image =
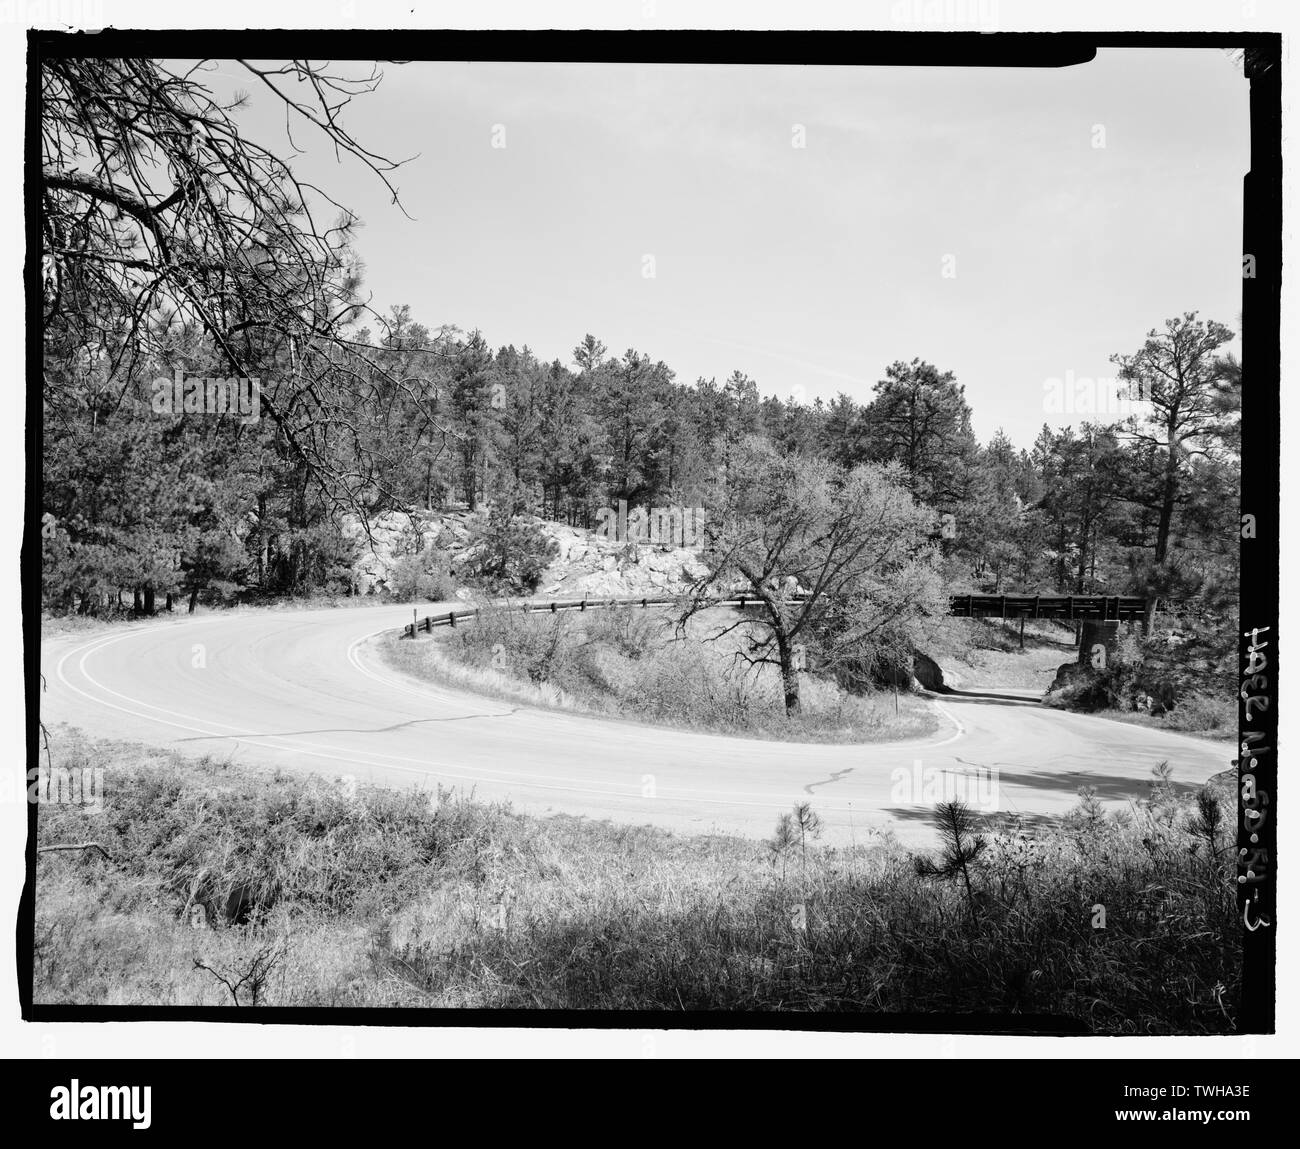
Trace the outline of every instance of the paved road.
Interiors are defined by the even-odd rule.
[[[765,837],[781,811],[808,799],[826,822],[828,841],[861,840],[867,827],[892,827],[903,842],[932,844],[928,813],[937,795],[958,792],[976,805],[1033,816],[1057,815],[1074,804],[1079,785],[1090,784],[1110,804],[1142,796],[1153,764],[1168,759],[1179,784],[1198,785],[1230,765],[1232,746],[1039,707],[1026,692],[950,695],[934,703],[942,713],[942,729],[928,740],[866,747],[760,742],[581,717],[506,703],[412,680],[384,665],[374,650],[373,635],[410,621],[408,606],[301,611],[272,611],[161,621],[85,636],[50,639],[43,644],[43,719],[52,730],[67,722],[94,736],[137,740],[177,750],[392,784],[451,785],[539,814],[557,811],[691,831],[722,830]]]

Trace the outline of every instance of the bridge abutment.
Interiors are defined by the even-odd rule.
[[[1115,654],[1120,632],[1121,623],[1117,620],[1085,619],[1080,622],[1079,665],[1091,665],[1095,670],[1103,670],[1107,668]]]

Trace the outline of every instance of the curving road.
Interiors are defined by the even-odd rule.
[[[1168,759],[1177,782],[1194,787],[1229,766],[1233,746],[1039,707],[1026,691],[944,696],[941,731],[927,741],[849,746],[760,742],[578,716],[507,703],[410,679],[383,664],[374,649],[374,636],[410,621],[410,606],[268,612],[161,621],[85,636],[49,638],[42,644],[43,719],[52,732],[64,722],[95,736],[136,740],[181,751],[391,784],[472,788],[480,798],[506,798],[530,813],[562,812],[699,832],[711,829],[768,836],[779,813],[808,800],[826,822],[826,841],[861,841],[867,827],[892,828],[908,844],[931,845],[930,808],[946,789],[988,809],[1037,817],[1061,814],[1075,803],[1078,786],[1090,785],[1111,805],[1142,796],[1153,764]]]

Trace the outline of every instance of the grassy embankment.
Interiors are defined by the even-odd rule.
[[[730,837],[690,837],[563,817],[531,818],[460,795],[361,787],[354,792],[322,778],[249,770],[147,750],[55,737],[54,766],[104,768],[106,800],[98,813],[67,805],[40,806],[40,844],[99,842],[105,849],[38,855],[35,954],[36,1001],[116,1004],[421,1006],[1010,1012],[1062,1013],[1104,1033],[1231,1032],[1239,983],[1239,928],[1227,865],[1231,812],[1217,830],[1193,824],[1195,809],[1161,784],[1119,824],[1087,802],[1056,830],[998,834],[971,869],[972,887],[919,875],[910,857],[886,836],[841,851],[788,835],[781,847]],[[1097,904],[1105,906],[1105,928],[1095,928]]]
[[[677,635],[669,612],[626,608],[532,615],[489,607],[471,624],[411,640],[392,636],[380,644],[389,663],[409,674],[532,705],[747,737],[812,742],[873,742],[922,737],[938,729],[939,719],[925,701],[904,692],[896,699],[891,691],[858,696],[817,675],[801,674],[801,714],[786,716],[779,673],[773,665],[749,666],[738,655],[746,643],[739,629],[713,642],[705,639],[737,621],[737,613],[723,609],[705,612],[690,620],[685,636]]]
[[[1093,712],[1101,717],[1156,729],[1163,729],[1220,742],[1234,740],[1237,721],[1237,706],[1234,697],[1219,698],[1205,693],[1196,693],[1183,700],[1175,708],[1157,715],[1138,710],[1124,710],[1109,708]]]

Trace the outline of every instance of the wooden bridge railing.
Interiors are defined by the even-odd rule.
[[[1147,603],[1145,598],[1131,596],[1066,595],[961,595],[950,598],[950,614],[967,617],[1036,618],[1053,618],[1073,621],[1091,619],[1107,621],[1130,621],[1144,617]]]

